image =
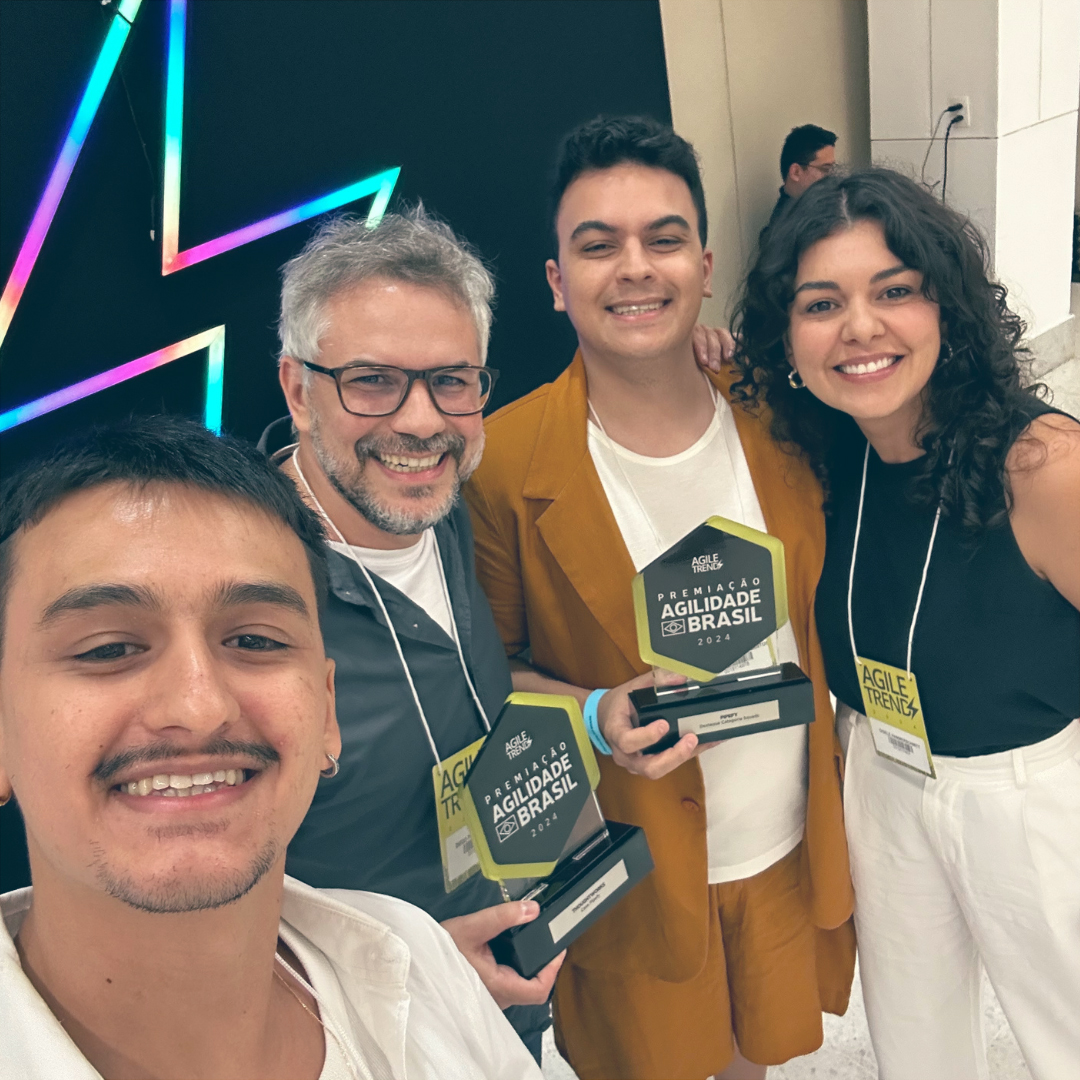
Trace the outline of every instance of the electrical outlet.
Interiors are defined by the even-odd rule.
[[[962,103],[962,108],[958,112],[963,118],[953,126],[953,130],[972,127],[972,118],[970,102],[970,96],[957,94],[947,96],[946,105],[952,105],[958,102]],[[950,120],[955,114],[947,114],[943,123],[948,124]]]

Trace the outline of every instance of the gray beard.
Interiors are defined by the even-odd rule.
[[[465,440],[459,435],[443,432],[426,440],[407,435],[385,438],[365,437],[354,444],[355,462],[339,462],[331,453],[323,441],[317,415],[313,414],[310,433],[315,456],[329,481],[343,498],[370,523],[387,534],[402,536],[420,534],[448,516],[459,498],[461,486],[478,467],[483,452],[483,436],[474,451],[467,456]],[[410,511],[380,501],[365,476],[365,462],[381,453],[423,455],[449,453],[455,464],[455,483],[440,504],[424,513]],[[432,493],[432,485],[418,485],[408,492],[406,497],[418,500],[428,499]]]

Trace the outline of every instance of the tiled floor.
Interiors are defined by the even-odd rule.
[[[825,1044],[816,1053],[796,1059],[768,1071],[768,1080],[877,1080],[876,1061],[867,1030],[858,970],[848,1011],[843,1017],[824,1016]],[[984,1007],[984,1029],[987,1039],[991,1080],[1032,1080],[992,989],[984,976],[983,985]]]
[[[825,1043],[817,1052],[768,1069],[768,1080],[877,1080],[877,1067],[867,1028],[857,969],[848,1012],[842,1017],[824,1016]],[[990,1080],[1031,1080],[1031,1076],[991,987],[984,977],[984,1029],[987,1037]],[[543,1068],[545,1080],[576,1080],[573,1070],[558,1054],[550,1030],[545,1040]]]
[[[844,1017],[825,1016],[825,1042],[820,1051],[768,1070],[769,1080],[876,1080],[877,1068],[867,1029],[857,971],[848,1013]],[[984,1027],[987,1037],[991,1080],[1030,1080],[1030,1075],[989,982],[984,980]],[[1052,390],[1051,404],[1080,418],[1080,359],[1074,359],[1044,376],[1041,380]],[[545,1042],[543,1071],[546,1080],[576,1080],[573,1070],[557,1053],[550,1031]]]

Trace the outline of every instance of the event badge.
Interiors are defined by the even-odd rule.
[[[855,565],[863,516],[870,447],[869,441],[865,450],[848,582],[847,605],[849,637],[862,699],[877,754],[925,776],[936,778],[917,682],[911,669],[914,635],[942,510],[940,502],[936,510],[907,640],[906,665],[904,669],[860,656],[855,641],[852,598],[855,576]]]
[[[480,863],[464,813],[461,797],[462,784],[486,738],[485,735],[441,762],[432,769],[445,890],[449,894],[480,870]]]
[[[900,668],[857,656],[857,670],[865,713],[869,721],[875,749],[878,755],[932,778],[936,778],[915,674]]]

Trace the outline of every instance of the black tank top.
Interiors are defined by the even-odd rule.
[[[945,515],[940,521],[914,637],[912,660],[932,752],[962,757],[993,753],[1029,745],[1054,735],[1080,714],[1080,613],[1049,582],[1039,578],[1024,559],[1008,522],[971,540]],[[855,642],[860,655],[904,669],[909,631],[933,523],[933,513],[912,505],[906,494],[920,461],[886,465],[871,447],[852,601]],[[847,593],[865,442],[830,471],[833,506],[826,526],[827,548],[814,608],[830,686],[837,698],[859,712],[864,712],[848,631]],[[1055,411],[1031,398],[1030,418]]]

